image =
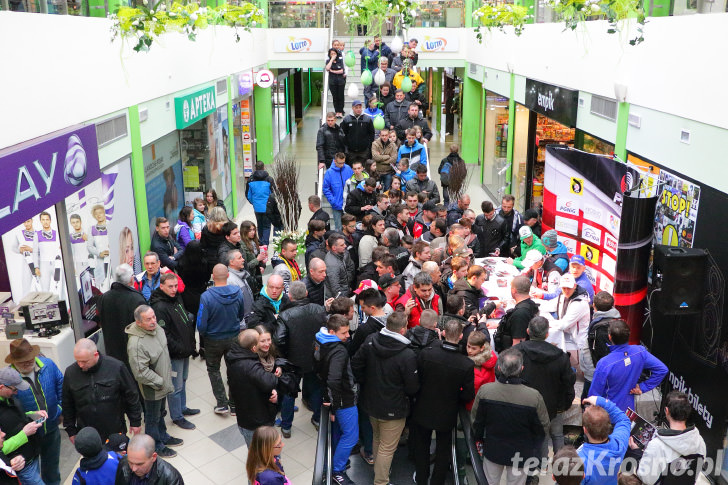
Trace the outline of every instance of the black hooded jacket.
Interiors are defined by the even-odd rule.
[[[454,284],[452,290],[447,294],[452,295],[461,295],[465,301],[465,316],[466,320],[470,316],[478,312],[481,298],[485,296],[482,289],[472,287],[468,282],[466,278],[459,278]]]
[[[383,316],[369,316],[365,322],[358,327],[352,338],[352,340],[349,345],[349,353],[352,357],[356,353],[369,335],[380,332],[382,328],[384,328],[386,324],[386,316],[382,315]]]
[[[252,430],[265,425],[273,425],[277,411],[277,406],[269,401],[272,391],[278,386],[278,378],[272,373],[265,370],[257,353],[234,343],[230,349],[225,355],[225,362],[227,367],[228,383],[231,399],[241,411],[237,413],[237,424],[244,429]]]
[[[409,340],[399,334],[384,329],[368,337],[352,359],[352,370],[362,388],[359,404],[366,413],[375,418],[386,420],[402,419],[408,416],[410,407],[410,399],[414,398],[419,388],[416,354],[409,347]]]
[[[155,313],[159,326],[162,327],[166,335],[169,354],[171,359],[183,359],[191,356],[194,352],[196,347],[195,334],[196,325],[191,314],[185,309],[180,295],[178,294],[173,298],[165,294],[162,290],[158,288],[152,292],[150,299],[150,305]]]
[[[411,342],[410,346],[418,356],[422,349],[429,347],[432,345],[438,345],[440,341],[438,333],[434,330],[428,329],[419,325],[408,330],[406,337]]]
[[[336,153],[345,152],[344,133],[341,127],[335,124],[333,128],[329,128],[328,124],[324,124],[319,129],[317,134],[316,145],[317,154],[319,163],[324,162],[328,170]]]
[[[311,302],[306,298],[299,301],[292,301],[284,309],[283,305],[278,320],[277,337],[278,347],[290,362],[300,368],[302,372],[307,373],[313,371],[313,357],[311,351],[316,333],[326,323],[327,315],[323,306]]]

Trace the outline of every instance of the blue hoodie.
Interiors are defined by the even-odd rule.
[[[240,323],[244,320],[245,314],[243,295],[239,287],[232,285],[218,287],[214,286],[208,289],[201,295],[197,321],[197,327],[201,336],[214,340],[223,340],[237,336],[240,331]]]
[[[316,340],[321,344],[341,342],[341,340],[335,335],[329,333],[326,327],[321,327],[319,331],[315,335]]]
[[[581,485],[613,485],[617,484],[618,473],[627,449],[630,434],[631,422],[624,412],[619,409],[615,404],[601,397],[597,397],[597,405],[605,409],[609,415],[610,420],[613,426],[613,430],[606,443],[598,444],[585,443],[579,447],[578,452],[584,463],[585,476]]]
[[[373,119],[378,115],[384,116],[384,115],[383,111],[379,108],[373,108],[375,109],[370,108],[366,108],[363,112],[365,114],[369,116]]]
[[[413,179],[416,175],[416,173],[410,168],[409,168],[405,171],[400,172],[399,176],[402,182],[402,186],[404,187],[409,180]]]
[[[591,386],[589,390],[589,395],[602,396],[612,401],[624,412],[629,407],[634,409],[634,395],[629,393],[638,383],[641,375],[646,369],[652,372],[650,378],[638,384],[643,393],[647,392],[656,387],[661,383],[668,371],[667,367],[644,347],[640,345],[621,344],[609,346],[610,353],[599,360],[596,366]]]
[[[562,274],[567,271],[569,263],[568,255],[568,251],[565,245],[561,241],[557,241],[557,246],[553,251],[549,251],[547,247],[547,256],[555,256],[549,259],[561,270]],[[566,257],[558,257],[558,255],[562,255]]]
[[[324,175],[322,191],[325,196],[331,205],[333,209],[339,210],[343,210],[344,200],[344,190],[346,183],[353,175],[353,170],[350,166],[345,164],[340,170],[334,161]]]
[[[408,158],[411,170],[415,170],[413,167],[420,163],[427,165],[427,153],[423,144],[416,140],[412,146],[408,146],[406,142],[401,145],[398,151],[397,161],[398,163],[403,158]]]

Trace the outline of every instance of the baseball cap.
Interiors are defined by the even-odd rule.
[[[547,231],[542,235],[541,240],[545,248],[551,251],[552,250],[556,249],[558,242],[557,238],[558,234],[556,230],[552,229]]]
[[[354,293],[358,295],[359,294],[363,291],[367,289],[373,288],[378,290],[380,288],[379,287],[376,282],[370,279],[364,279],[366,280],[362,280],[359,286],[355,291],[354,289]]]
[[[113,451],[119,453],[123,453],[127,451],[127,447],[129,442],[129,438],[125,434],[119,433],[115,433],[109,436],[105,444],[105,448],[109,451]]]
[[[572,275],[568,273],[561,276],[559,284],[561,288],[574,288],[576,285],[574,278]]]
[[[530,268],[534,264],[542,260],[543,256],[540,251],[533,249],[528,251],[525,257],[522,261],[524,268]]]
[[[379,279],[379,287],[384,290],[395,284],[399,283],[401,286],[401,279],[391,274],[384,274]]]
[[[422,209],[423,211],[427,211],[436,212],[436,208],[437,204],[433,201],[429,200],[423,204]]]
[[[352,103],[352,107],[355,106],[359,105],[363,105],[363,102],[360,100],[354,100]]]
[[[15,387],[19,391],[23,391],[28,390],[30,386],[22,377],[16,370],[10,367],[7,367],[0,369],[0,384],[7,387]]]
[[[570,259],[569,264],[574,263],[582,265],[585,265],[585,260],[583,256],[579,255],[573,255]]]
[[[530,227],[526,225],[523,225],[519,230],[519,235],[521,239],[524,239],[532,236],[533,235],[532,231]]]

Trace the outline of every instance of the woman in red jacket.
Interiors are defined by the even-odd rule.
[[[489,341],[485,334],[480,331],[473,331],[469,336],[467,342],[467,351],[468,357],[475,363],[474,372],[474,387],[476,396],[480,386],[495,381],[495,366],[497,362],[497,356],[492,352]],[[474,402],[472,401],[467,404],[466,409],[470,411]]]

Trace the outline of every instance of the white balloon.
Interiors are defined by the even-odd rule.
[[[398,54],[400,53],[403,47],[403,40],[399,37],[394,37],[392,40],[390,47],[393,53]]]
[[[379,86],[386,82],[386,77],[384,73],[381,69],[378,69],[377,72],[374,77],[374,82]]]
[[[353,84],[350,84],[347,91],[347,95],[351,98],[355,98],[360,95],[359,94],[359,90],[358,85],[351,83]]]

